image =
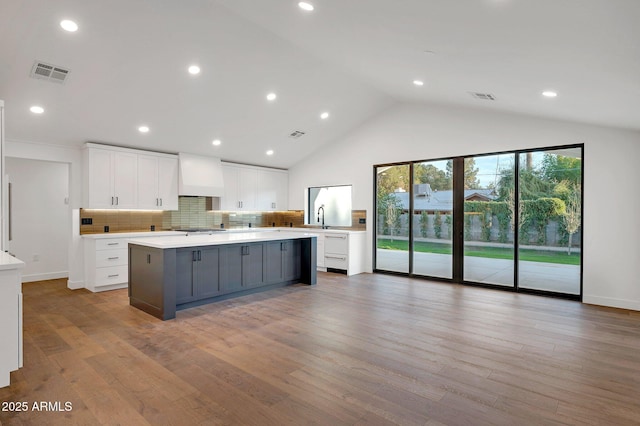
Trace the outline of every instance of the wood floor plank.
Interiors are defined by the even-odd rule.
[[[130,306],[126,289],[99,293],[68,290],[64,279],[24,284],[24,367],[11,375],[12,386],[0,389],[0,401],[71,401],[71,412],[0,412],[0,425],[122,424],[127,425],[301,425],[474,425],[640,424],[640,313],[587,305],[576,302],[376,274],[347,275],[320,273],[317,286],[291,286],[180,311],[175,320],[161,321]]]

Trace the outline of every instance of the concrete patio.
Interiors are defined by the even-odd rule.
[[[580,293],[580,265],[567,265],[539,262],[521,261],[519,268],[519,287],[523,288],[549,291],[576,295]],[[513,287],[514,268],[511,260],[475,257],[464,257],[464,279],[469,281]],[[452,264],[450,255],[415,252],[414,257],[414,274],[446,278],[452,278]],[[408,272],[409,255],[407,251],[395,250],[377,249],[377,269],[399,272]]]

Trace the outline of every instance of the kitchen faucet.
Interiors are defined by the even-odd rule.
[[[317,222],[320,222],[320,210],[322,210],[322,221],[321,225],[322,229],[327,229],[328,227],[329,226],[325,226],[324,219],[325,214],[324,205],[322,205],[318,208],[317,215]]]

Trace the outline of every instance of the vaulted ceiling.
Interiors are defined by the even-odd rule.
[[[300,9],[297,0],[120,0],[98,1],[74,0],[1,0],[0,5],[0,98],[5,100],[5,136],[9,140],[80,146],[87,141],[171,152],[185,152],[217,156],[226,160],[285,168],[336,140],[397,102],[442,103],[640,130],[640,0],[307,0],[316,8],[311,12]],[[29,77],[36,60],[70,70],[64,84]],[[62,19],[73,19],[80,28],[71,34],[58,25]],[[186,69],[194,63],[202,69],[198,75],[190,75]],[[490,94],[495,100],[475,99],[470,93]],[[44,107],[42,115],[29,112],[33,105]],[[542,91],[557,91],[556,98],[544,98]],[[148,134],[137,131],[142,124],[150,127]],[[266,99],[268,92],[278,95],[274,102]],[[296,130],[305,133],[296,139],[289,135]]]

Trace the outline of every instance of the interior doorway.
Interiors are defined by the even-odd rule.
[[[69,205],[69,164],[65,163],[10,157],[5,158],[5,174],[11,189],[7,208],[9,221],[5,245],[6,249],[26,264],[22,272],[23,282],[36,281],[68,277],[68,252],[71,217]]]

